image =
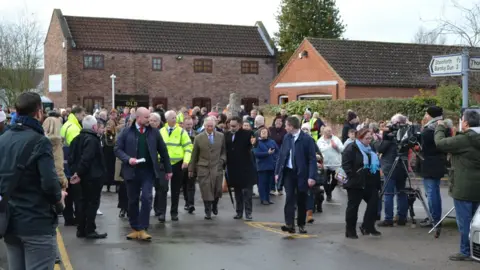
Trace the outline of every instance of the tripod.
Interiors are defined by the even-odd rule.
[[[380,200],[384,196],[386,187],[391,179],[392,175],[396,168],[400,163],[406,174],[408,181],[408,186],[403,190],[397,191],[397,194],[403,192],[407,194],[408,206],[410,217],[412,221],[412,228],[415,228],[416,226],[415,214],[413,206],[417,198],[421,201],[422,205],[426,212],[429,220],[433,223],[433,219],[428,208],[424,198],[423,197],[422,192],[419,187],[413,188],[412,185],[410,175],[408,171],[408,156],[405,154],[398,154],[394,161],[393,165],[388,174],[381,192],[380,195]],[[436,235],[440,233],[440,229],[436,228]],[[422,158],[418,156],[418,154],[417,157]]]

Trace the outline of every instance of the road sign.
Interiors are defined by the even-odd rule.
[[[454,54],[456,55],[433,56],[429,66],[431,76],[458,76],[462,75],[462,54]]]
[[[480,57],[471,57],[469,63],[469,69],[473,71],[480,71]]]

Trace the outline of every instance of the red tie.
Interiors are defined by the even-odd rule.
[[[144,132],[144,128],[142,125],[140,128],[140,133],[143,134]]]

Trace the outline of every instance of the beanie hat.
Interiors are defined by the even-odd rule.
[[[349,111],[347,115],[347,122],[349,122],[354,119],[358,117],[357,116],[353,111]]]
[[[427,110],[427,114],[431,116],[433,118],[435,118],[443,115],[443,109],[441,107],[435,106],[430,106]]]

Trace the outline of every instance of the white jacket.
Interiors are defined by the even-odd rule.
[[[339,167],[342,165],[342,153],[344,149],[344,146],[339,138],[333,135],[331,139],[327,139],[323,136],[321,136],[319,140],[318,139],[317,144],[323,156],[324,164],[325,167],[330,167],[334,168]],[[332,139],[336,145],[337,145],[338,149],[334,149],[331,144]]]

